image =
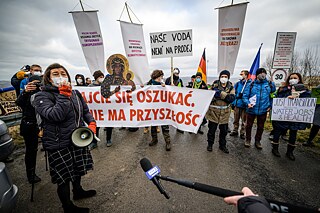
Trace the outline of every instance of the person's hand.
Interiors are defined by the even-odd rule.
[[[96,134],[96,122],[90,122],[88,126],[89,129],[95,134]]]
[[[160,86],[165,87],[165,84],[163,83],[160,84],[162,85]]]
[[[67,97],[71,97],[72,93],[72,88],[70,83],[68,82],[61,82],[60,86],[58,87],[59,91],[60,94],[65,96]]]
[[[225,202],[230,205],[234,205],[236,206],[239,199],[240,199],[246,196],[258,196],[254,194],[248,187],[244,187],[242,190],[243,195],[239,195],[227,197],[224,198],[224,202]]]
[[[292,99],[296,98],[295,97],[291,95],[286,98]]]
[[[120,91],[120,86],[118,86],[114,89],[114,93],[116,93]]]
[[[270,108],[271,107],[267,108],[267,112],[268,112],[272,109]]]
[[[254,105],[252,104],[248,104],[248,108],[253,108]]]
[[[37,89],[36,85],[32,82],[30,82],[26,85],[25,92],[29,92],[33,91]]]

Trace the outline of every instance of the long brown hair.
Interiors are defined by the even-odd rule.
[[[297,75],[299,79],[299,83],[298,81],[299,84],[303,84],[303,80],[301,74],[299,73],[293,73],[289,74],[289,76],[287,78],[285,84],[286,82],[286,86],[290,86],[289,79],[290,81],[290,76],[295,75]]]
[[[58,63],[54,63],[54,64],[49,65],[46,70],[43,76],[43,83],[44,85],[48,85],[48,84],[52,85],[50,81],[51,80],[50,78],[51,70],[54,69],[62,68],[63,69],[66,71],[68,78],[68,80],[71,84],[71,79],[69,74],[66,68]]]

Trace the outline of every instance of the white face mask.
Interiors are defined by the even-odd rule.
[[[78,78],[77,81],[79,84],[83,82],[84,81],[80,78]]]
[[[290,79],[289,82],[290,85],[293,85],[298,84],[299,80],[297,79]]]
[[[58,87],[62,82],[68,82],[68,78],[66,77],[54,77],[52,78],[53,84],[53,85]]]
[[[102,83],[104,79],[105,78],[99,78],[96,80],[100,83]]]
[[[227,83],[228,82],[228,78],[220,78],[220,82],[223,84]]]
[[[41,76],[43,74],[40,72],[34,72],[33,75],[37,76]]]

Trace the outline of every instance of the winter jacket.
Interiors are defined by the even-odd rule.
[[[208,89],[208,88],[205,82],[203,81],[201,81],[200,85],[196,85],[198,84],[195,82],[193,83],[192,88],[199,89],[209,90]]]
[[[16,96],[17,97],[19,96],[20,92],[20,87],[21,81],[24,79],[18,79],[17,74],[16,72],[12,77],[11,80],[11,85],[15,88]]]
[[[293,130],[303,130],[307,128],[309,124],[307,123],[298,122],[280,121],[273,121],[274,128],[288,129]],[[284,87],[280,87],[277,91],[277,98],[286,98],[291,95],[291,87],[286,86]],[[299,98],[307,98],[311,97],[310,91],[306,91],[300,94]]]
[[[87,105],[81,95],[79,91],[73,90],[70,98],[66,96],[59,94],[59,91],[57,87],[49,85],[46,85],[42,90],[35,95],[34,103],[36,111],[41,116],[42,120],[42,126],[44,130],[42,141],[43,141],[43,147],[47,150],[58,150],[69,146],[72,144],[71,137],[72,131],[78,127],[83,126],[85,121],[88,125],[90,122],[94,122],[94,118],[90,113]]]
[[[241,80],[237,82],[234,86],[235,90],[235,99],[232,104],[234,106],[240,108],[246,108],[247,106],[245,102],[243,100],[243,93],[245,92],[245,88],[244,90],[243,88],[245,84],[245,87],[248,87],[250,85],[251,81],[251,79],[246,80]]]
[[[207,112],[205,117],[210,121],[221,124],[225,124],[228,123],[230,114],[231,113],[230,104],[234,101],[235,97],[235,90],[230,81],[228,81],[226,86],[224,89],[221,84],[219,80],[218,80],[213,83],[211,89],[215,91],[215,93],[214,97],[211,102],[210,106]]]
[[[245,91],[243,96],[243,100],[247,107],[250,102],[249,99],[254,96],[256,95],[256,104],[251,108],[247,108],[247,113],[257,115],[261,115],[267,113],[268,108],[272,108],[272,101],[270,95],[271,93],[275,92],[276,88],[274,83],[267,80],[262,80],[255,79],[255,80],[251,82],[249,86],[245,88]]]
[[[76,86],[87,86],[84,75],[80,74],[76,74],[75,78],[76,84]],[[77,80],[78,78],[79,76],[82,80],[82,82],[80,85]]]
[[[183,87],[183,82],[181,78],[176,79],[178,80],[173,79],[173,82],[174,86]],[[165,81],[165,85],[171,85],[171,77],[168,77]]]

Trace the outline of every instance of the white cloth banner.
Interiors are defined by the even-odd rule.
[[[102,36],[96,11],[87,11],[83,12],[82,11],[78,12],[72,12],[74,22],[80,42],[87,64],[92,75],[95,71],[100,70],[104,73],[105,69],[104,49]]]
[[[275,46],[273,61],[272,66],[273,69],[290,69],[293,56],[295,43],[296,37],[297,32],[278,32],[277,35]]]
[[[97,123],[97,127],[139,127],[152,126],[171,125],[182,130],[196,133],[204,118],[214,94],[214,91],[210,90],[192,89],[183,87],[183,88],[172,86],[164,86],[166,87],[152,85],[154,86],[146,86],[129,93],[121,91],[113,95],[108,99],[103,98],[100,93],[100,87],[75,87],[73,88],[79,90],[87,103],[90,110]]]
[[[273,100],[272,113],[271,120],[280,121],[302,122],[305,123],[313,123],[313,121],[315,110],[317,99],[315,98],[296,98],[292,99],[286,98],[274,98]]]
[[[130,70],[134,73],[134,77],[133,81],[136,83],[143,84],[147,82],[150,78],[150,74],[148,61],[146,51],[144,38],[142,24],[137,24],[120,21],[121,30],[122,34],[123,42],[129,64]]]
[[[218,73],[223,70],[228,70],[232,74],[233,74],[238,53],[241,41],[242,34],[245,17],[246,13],[247,5],[248,2],[219,8],[219,16],[218,39]]]
[[[150,33],[151,53],[151,57],[154,58],[181,57],[179,56],[192,56],[192,31],[191,29],[189,30],[174,31],[164,32]]]

